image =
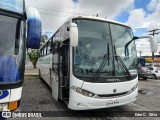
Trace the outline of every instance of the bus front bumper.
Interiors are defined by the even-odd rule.
[[[17,88],[5,90],[0,90],[1,91],[0,98],[0,111],[9,111],[12,110],[10,111],[15,110],[17,109],[19,105],[19,101],[21,97],[22,91],[22,87]]]
[[[119,106],[131,103],[135,101],[136,101],[138,93],[138,86],[137,89],[131,93],[127,95],[119,97],[109,98],[104,99],[106,98],[97,98],[87,97],[80,94],[74,91],[72,91],[72,96],[74,97],[71,97],[69,101],[68,108],[75,110],[83,110],[96,109],[107,108],[112,107]]]

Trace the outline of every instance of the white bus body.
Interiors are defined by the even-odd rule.
[[[130,103],[134,102],[137,98],[138,92],[138,81],[136,65],[137,59],[135,44],[133,41],[128,47],[128,54],[129,55],[125,56],[124,51],[124,47],[127,42],[134,38],[131,28],[123,24],[105,19],[94,17],[79,16],[70,19],[63,25],[60,28],[45,44],[39,51],[39,57],[38,64],[40,76],[51,87],[52,91],[52,95],[55,100],[59,100],[60,99],[66,101],[68,104],[68,108],[75,110],[81,110],[94,109],[105,108],[124,105]],[[78,30],[78,46],[71,46],[69,32],[71,23],[76,23]],[[103,63],[103,59],[108,61],[104,63],[104,65],[98,76],[98,71],[100,67],[101,63]],[[108,53],[109,58],[105,59],[104,55]],[[120,56],[122,60],[116,60],[120,58],[114,56]],[[124,62],[125,66],[121,66]],[[87,51],[92,50],[89,52]]]

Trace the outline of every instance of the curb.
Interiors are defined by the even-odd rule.
[[[23,75],[25,76],[23,77],[30,77],[39,78],[39,74],[28,73]]]

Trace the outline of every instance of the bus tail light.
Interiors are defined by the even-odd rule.
[[[87,91],[75,86],[70,87],[76,92],[80,94],[88,97],[92,97],[96,95],[92,93]]]
[[[13,101],[15,102],[9,102],[8,109],[12,111],[12,110],[16,110],[18,106],[18,101]]]

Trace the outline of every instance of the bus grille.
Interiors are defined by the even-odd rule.
[[[123,92],[121,93],[113,94],[101,95],[97,95],[97,97],[116,97],[124,95],[128,93],[129,92]]]

